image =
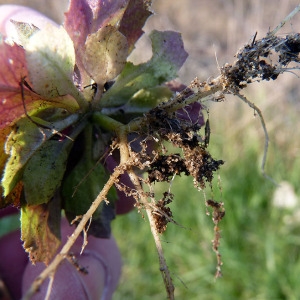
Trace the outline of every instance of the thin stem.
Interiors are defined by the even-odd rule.
[[[294,10],[284,19],[280,22],[280,23],[275,29],[268,33],[268,36],[272,36],[276,34],[286,23],[287,22],[295,16],[300,10],[300,4],[298,4]]]
[[[99,112],[94,112],[92,116],[92,121],[96,123],[102,127],[104,129],[111,131],[117,131],[120,127],[124,125],[120,122],[110,117]]]
[[[174,98],[167,102],[161,104],[159,107],[165,109],[168,113],[172,113],[187,106],[188,105],[201,100],[202,99],[212,95],[219,91],[223,90],[222,77],[220,76],[210,82],[205,82],[201,84],[198,82],[197,78],[184,90],[176,95]],[[190,96],[186,96],[192,90],[196,91]]]
[[[87,111],[89,107],[89,103],[85,98],[83,94],[79,91],[78,90],[74,85],[70,85],[72,86],[72,91],[71,89],[70,94],[74,97],[80,108],[82,112],[86,112]]]
[[[128,147],[127,132],[126,128],[128,127],[124,126],[122,127],[121,127],[118,133],[119,139],[120,160],[121,165],[122,163],[126,163],[129,159],[130,157],[130,153]]]
[[[50,279],[49,277],[49,282],[46,295],[45,298],[45,300],[49,300],[50,298],[52,288],[54,280],[54,275],[55,275],[53,271],[53,273],[50,277],[49,275]]]

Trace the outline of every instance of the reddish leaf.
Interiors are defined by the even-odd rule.
[[[21,117],[24,113],[24,109],[21,97],[20,90],[20,85],[21,79],[28,76],[28,73],[26,67],[25,54],[24,49],[15,44],[11,46],[3,42],[0,45],[0,63],[1,67],[0,78],[0,129],[4,128],[17,118]],[[28,97],[29,93],[26,91],[26,103],[32,102],[36,100],[37,96]]]
[[[76,57],[76,64],[80,72],[80,77],[82,85],[88,85],[89,77],[83,65],[84,45],[87,37],[90,32],[91,32],[90,27],[92,24],[93,17],[91,8],[89,6],[84,0],[71,0],[70,2],[69,11],[65,15],[64,27],[73,41]]]
[[[4,128],[25,114],[23,100],[25,102],[27,111],[30,111],[32,108],[42,106],[49,105],[50,102],[46,103],[39,95],[24,86],[24,99],[22,100],[20,84],[22,78],[25,78],[30,87],[31,85],[29,81],[24,49],[16,44],[10,45],[4,42],[0,42],[0,64],[1,68],[0,77],[0,131]],[[63,107],[71,111],[75,111],[79,108],[76,102],[71,96],[67,95],[66,96],[58,97],[51,99],[51,106],[56,106]],[[0,132],[0,146],[6,135]],[[1,157],[0,159],[0,169],[1,167]]]

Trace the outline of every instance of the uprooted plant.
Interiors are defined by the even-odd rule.
[[[134,197],[136,209],[146,211],[159,256],[160,267],[169,299],[174,299],[174,287],[163,253],[159,237],[166,229],[168,222],[175,222],[168,204],[174,199],[171,191],[166,191],[160,200],[155,197],[155,182],[171,182],[174,176],[182,174],[192,177],[196,188],[200,190],[211,184],[214,174],[224,162],[211,156],[207,148],[210,138],[209,118],[205,119],[205,100],[223,101],[226,94],[234,94],[256,111],[260,118],[266,135],[265,152],[262,167],[264,171],[268,141],[267,131],[261,111],[242,94],[241,90],[254,81],[275,80],[280,74],[298,68],[300,47],[300,34],[293,34],[283,37],[276,36],[277,28],[259,40],[253,39],[237,53],[235,62],[220,67],[220,75],[216,78],[201,82],[196,78],[189,86],[180,86],[172,81],[187,57],[179,33],[153,31],[151,36],[153,55],[148,62],[136,65],[126,60],[135,43],[142,34],[141,28],[150,14],[148,1],[116,1],[105,6],[106,12],[102,12],[104,1],[96,1],[97,5],[89,5],[86,1],[72,0],[65,19],[64,28],[50,25],[41,29],[29,24],[13,21],[19,33],[20,44],[2,41],[0,45],[1,63],[6,71],[0,76],[0,90],[2,102],[1,129],[1,165],[3,171],[1,208],[11,205],[20,207],[24,247],[33,262],[42,261],[49,265],[33,284],[25,298],[29,299],[47,277],[52,276],[62,260],[66,258],[76,238],[83,232],[100,237],[110,236],[109,222],[114,218],[114,202],[118,198]],[[215,233],[213,248],[217,255],[217,276],[221,275],[221,257],[218,249],[220,236],[219,223],[225,215],[223,203],[211,199],[206,201],[206,206],[211,207]],[[61,210],[65,211],[66,216],[70,222],[76,220],[77,227],[58,255],[54,256],[60,243],[59,239]],[[119,177],[127,173],[131,183],[124,182]],[[300,10],[299,5],[280,26]]]

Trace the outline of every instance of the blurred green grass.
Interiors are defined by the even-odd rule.
[[[176,299],[203,299],[208,300],[257,299],[300,299],[299,275],[300,271],[300,221],[295,216],[297,208],[292,209],[273,207],[272,198],[276,186],[269,180],[262,176],[260,168],[263,150],[264,138],[257,118],[248,122],[246,118],[253,117],[253,111],[241,103],[234,105],[228,104],[218,105],[218,109],[211,108],[212,138],[210,150],[215,158],[223,159],[227,162],[215,176],[213,187],[205,190],[206,197],[225,202],[226,215],[220,224],[222,235],[220,250],[223,262],[223,277],[215,280],[216,257],[211,246],[213,235],[213,224],[211,216],[207,216],[203,193],[196,190],[193,186],[191,178],[177,177],[172,185],[171,191],[176,195],[171,206],[174,218],[183,228],[174,224],[169,224],[166,232],[162,237],[167,263],[173,275]],[[113,231],[120,248],[124,262],[122,279],[113,299],[167,299],[160,273],[157,256],[147,219],[134,211],[127,215],[118,217],[113,223]],[[266,114],[267,125],[273,128],[270,132],[270,149],[267,162],[267,173],[278,182],[285,180],[289,181],[298,193],[300,158],[295,149],[297,146],[296,129],[281,141],[279,129],[284,132],[288,130],[282,123],[272,126],[271,118]],[[248,125],[229,130],[231,126],[242,120]],[[227,105],[228,114],[224,115],[224,105]],[[289,119],[293,121],[293,115],[290,111]],[[293,128],[297,128],[298,122],[293,124]],[[221,182],[218,178],[219,173]]]

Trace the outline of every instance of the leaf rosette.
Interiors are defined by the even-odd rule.
[[[72,0],[68,11],[65,15],[64,26],[58,26],[50,22],[42,27],[12,19],[19,38],[9,42],[4,34],[0,44],[0,94],[1,100],[0,113],[0,138],[1,148],[0,167],[2,171],[0,209],[12,204],[21,208],[22,238],[33,262],[40,261],[49,262],[59,246],[60,218],[62,208],[70,221],[85,213],[105,184],[109,173],[117,163],[118,155],[108,156],[108,150],[118,123],[126,124],[134,117],[142,115],[171,97],[173,92],[166,83],[174,79],[187,56],[179,33],[169,31],[165,32],[153,31],[150,35],[153,54],[149,61],[136,65],[127,60],[136,42],[143,33],[142,28],[146,20],[151,14],[149,1],[138,0],[96,1]],[[94,214],[89,232],[97,236],[106,237],[110,235],[110,222],[114,217],[116,211],[126,211],[124,204],[134,202],[119,191],[111,191],[108,195],[109,204],[103,203]],[[120,180],[128,183],[128,178],[124,174]]]

